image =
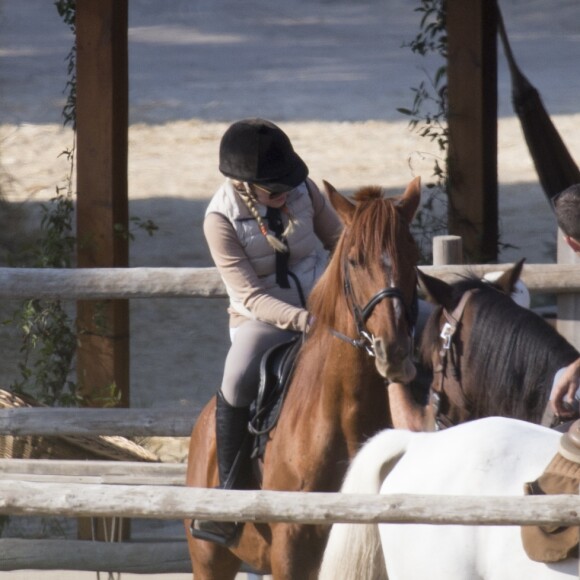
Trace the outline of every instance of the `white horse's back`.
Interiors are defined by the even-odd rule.
[[[348,473],[349,493],[357,492],[355,481],[373,476],[382,469],[384,481],[380,489],[381,494],[402,493],[445,495],[522,495],[524,483],[538,477],[557,451],[560,434],[530,423],[501,418],[490,418],[468,423],[436,433],[407,433],[399,439],[384,432],[371,439],[361,451],[365,468],[357,471],[358,455]],[[549,566],[529,560],[522,547],[519,526],[452,526],[444,525],[387,524],[379,526],[382,548],[390,580],[519,580],[524,579],[551,580],[578,577],[578,560],[570,560]],[[331,569],[329,559],[342,552],[342,570],[347,569],[343,561],[350,559],[350,550],[356,548],[356,537],[349,534],[347,524],[336,536],[333,527],[324,564],[326,570]],[[339,567],[334,577],[338,580],[380,579],[371,569],[366,571],[367,576],[341,574]],[[390,456],[393,460],[399,458],[391,470],[385,462]],[[338,544],[346,535],[349,543]],[[375,460],[375,474],[369,466]],[[370,489],[366,481],[362,488]],[[325,580],[332,576],[320,576]]]

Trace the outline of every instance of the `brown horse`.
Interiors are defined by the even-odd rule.
[[[416,265],[418,250],[408,228],[420,201],[420,179],[415,177],[402,196],[385,199],[379,187],[364,188],[355,193],[355,204],[341,196],[330,184],[324,183],[329,198],[345,226],[327,269],[310,295],[309,310],[316,320],[299,353],[295,370],[278,423],[266,447],[263,463],[262,489],[296,491],[337,491],[351,459],[365,440],[390,424],[385,380],[407,382],[415,376],[412,360],[412,337],[416,306]],[[297,525],[288,523],[256,524],[246,523],[237,542],[229,548],[193,538],[189,532],[190,520],[185,521],[195,580],[226,580],[234,578],[242,561],[264,573],[270,573],[278,580],[304,580],[316,577],[328,531],[328,526]],[[218,482],[214,425],[215,397],[203,410],[192,432],[188,461],[187,486],[214,487]]]
[[[532,311],[518,305],[510,297],[523,268],[523,260],[508,269],[493,285],[474,276],[468,276],[450,285],[419,271],[419,281],[426,293],[438,306],[431,315],[423,331],[420,348],[422,361],[434,369],[432,389],[437,403],[436,419],[442,427],[490,416],[503,416],[539,423],[547,406],[554,376],[557,371],[578,358],[579,354],[547,321]]]

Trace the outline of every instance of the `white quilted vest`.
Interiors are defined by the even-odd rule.
[[[277,297],[281,296],[276,282],[276,267],[275,252],[261,232],[257,223],[243,202],[235,192],[231,181],[227,180],[214,195],[205,213],[218,213],[224,215],[233,226],[243,248],[266,291]],[[313,206],[306,184],[304,183],[288,194],[286,205],[297,221],[294,230],[287,239],[290,253],[289,262],[289,269],[298,279],[306,300],[327,263],[328,255],[313,229]],[[302,307],[295,280],[290,276],[289,280],[292,291],[284,290],[284,301],[298,307]],[[231,306],[242,315],[252,318],[252,314],[244,307],[231,288],[226,286]],[[266,207],[257,203],[257,208],[266,225]],[[284,224],[288,224],[288,217],[282,213]]]

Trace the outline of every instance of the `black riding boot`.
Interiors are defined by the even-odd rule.
[[[224,398],[219,390],[216,397],[216,435],[219,481],[219,489],[231,489],[238,488],[244,485],[248,469],[250,438],[248,430],[249,408],[245,407],[233,407]],[[216,542],[226,546],[231,544],[236,538],[241,526],[235,522],[228,522],[201,520],[193,520],[191,532],[194,537]]]

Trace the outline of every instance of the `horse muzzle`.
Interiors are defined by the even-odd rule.
[[[391,382],[408,383],[414,379],[416,375],[416,369],[412,359],[411,340],[407,338],[402,341],[393,344],[385,345],[385,341],[381,338],[373,338],[373,347],[375,355],[375,365],[378,373],[388,381]]]

